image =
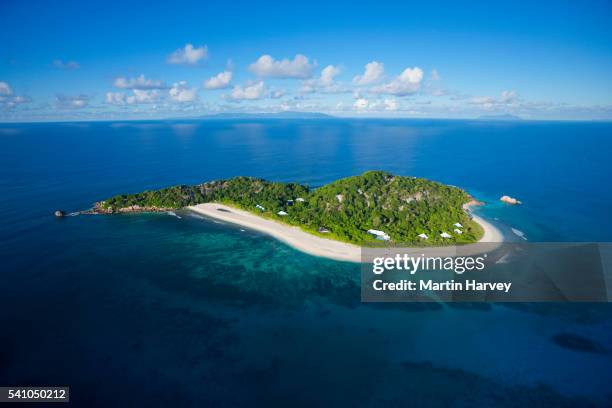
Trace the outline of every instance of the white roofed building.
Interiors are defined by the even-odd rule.
[[[452,236],[446,232],[444,232],[439,235],[443,238],[451,238]]]
[[[376,239],[387,241],[390,240],[390,236],[383,231],[371,229],[370,228],[367,232],[372,235],[376,236]]]

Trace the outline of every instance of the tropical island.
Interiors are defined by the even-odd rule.
[[[391,243],[397,245],[420,247],[434,247],[475,243],[483,239],[490,225],[470,213],[468,207],[476,201],[462,189],[421,178],[398,176],[382,171],[370,171],[361,175],[341,179],[315,189],[296,183],[274,182],[252,177],[241,177],[207,182],[192,186],[181,185],[154,191],[118,195],[96,203],[93,212],[103,214],[171,211],[184,208],[215,218],[267,232],[307,252],[320,254],[321,251],[309,251],[295,242],[325,240],[316,244],[322,247],[331,245],[340,250]],[[488,233],[487,242],[497,235]],[[347,253],[346,258],[355,258]]]

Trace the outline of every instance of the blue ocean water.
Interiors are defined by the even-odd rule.
[[[612,307],[607,304],[399,304],[360,304],[358,266],[308,256],[262,234],[206,220],[182,210],[177,218],[166,214],[53,218],[54,209],[80,210],[109,195],[244,175],[319,185],[374,168],[432,179],[464,188],[488,204],[478,211],[505,229],[521,230],[530,241],[612,241],[612,188],[612,123],[322,119],[318,120],[237,120],[22,124],[0,124],[0,270],[0,385],[70,385],[72,401],[85,406],[165,406],[326,405],[522,406],[527,405],[612,405]],[[523,206],[505,206],[497,200],[504,193],[521,199]],[[559,338],[579,338],[584,347],[573,347]]]

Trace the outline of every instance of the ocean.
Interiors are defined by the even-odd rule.
[[[169,214],[53,217],[54,210],[79,211],[110,195],[245,175],[317,185],[377,168],[401,175],[424,177],[463,188],[488,205],[477,210],[508,234],[522,235],[530,242],[612,241],[612,160],[612,123],[588,122],[330,119],[286,120],[241,120],[0,124],[0,327],[0,385],[70,385],[72,402],[82,406],[336,406],[420,405],[425,406],[608,406],[612,404],[612,307],[608,304],[361,304],[358,266],[305,255],[263,234],[201,218],[186,211]],[[511,207],[498,201],[507,193],[525,204]]]

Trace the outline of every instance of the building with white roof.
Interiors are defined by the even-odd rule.
[[[387,241],[390,240],[390,236],[383,231],[371,229],[370,228],[367,232],[372,235],[376,236],[376,239]]]
[[[444,232],[439,235],[443,238],[451,238],[452,236],[446,232]]]

